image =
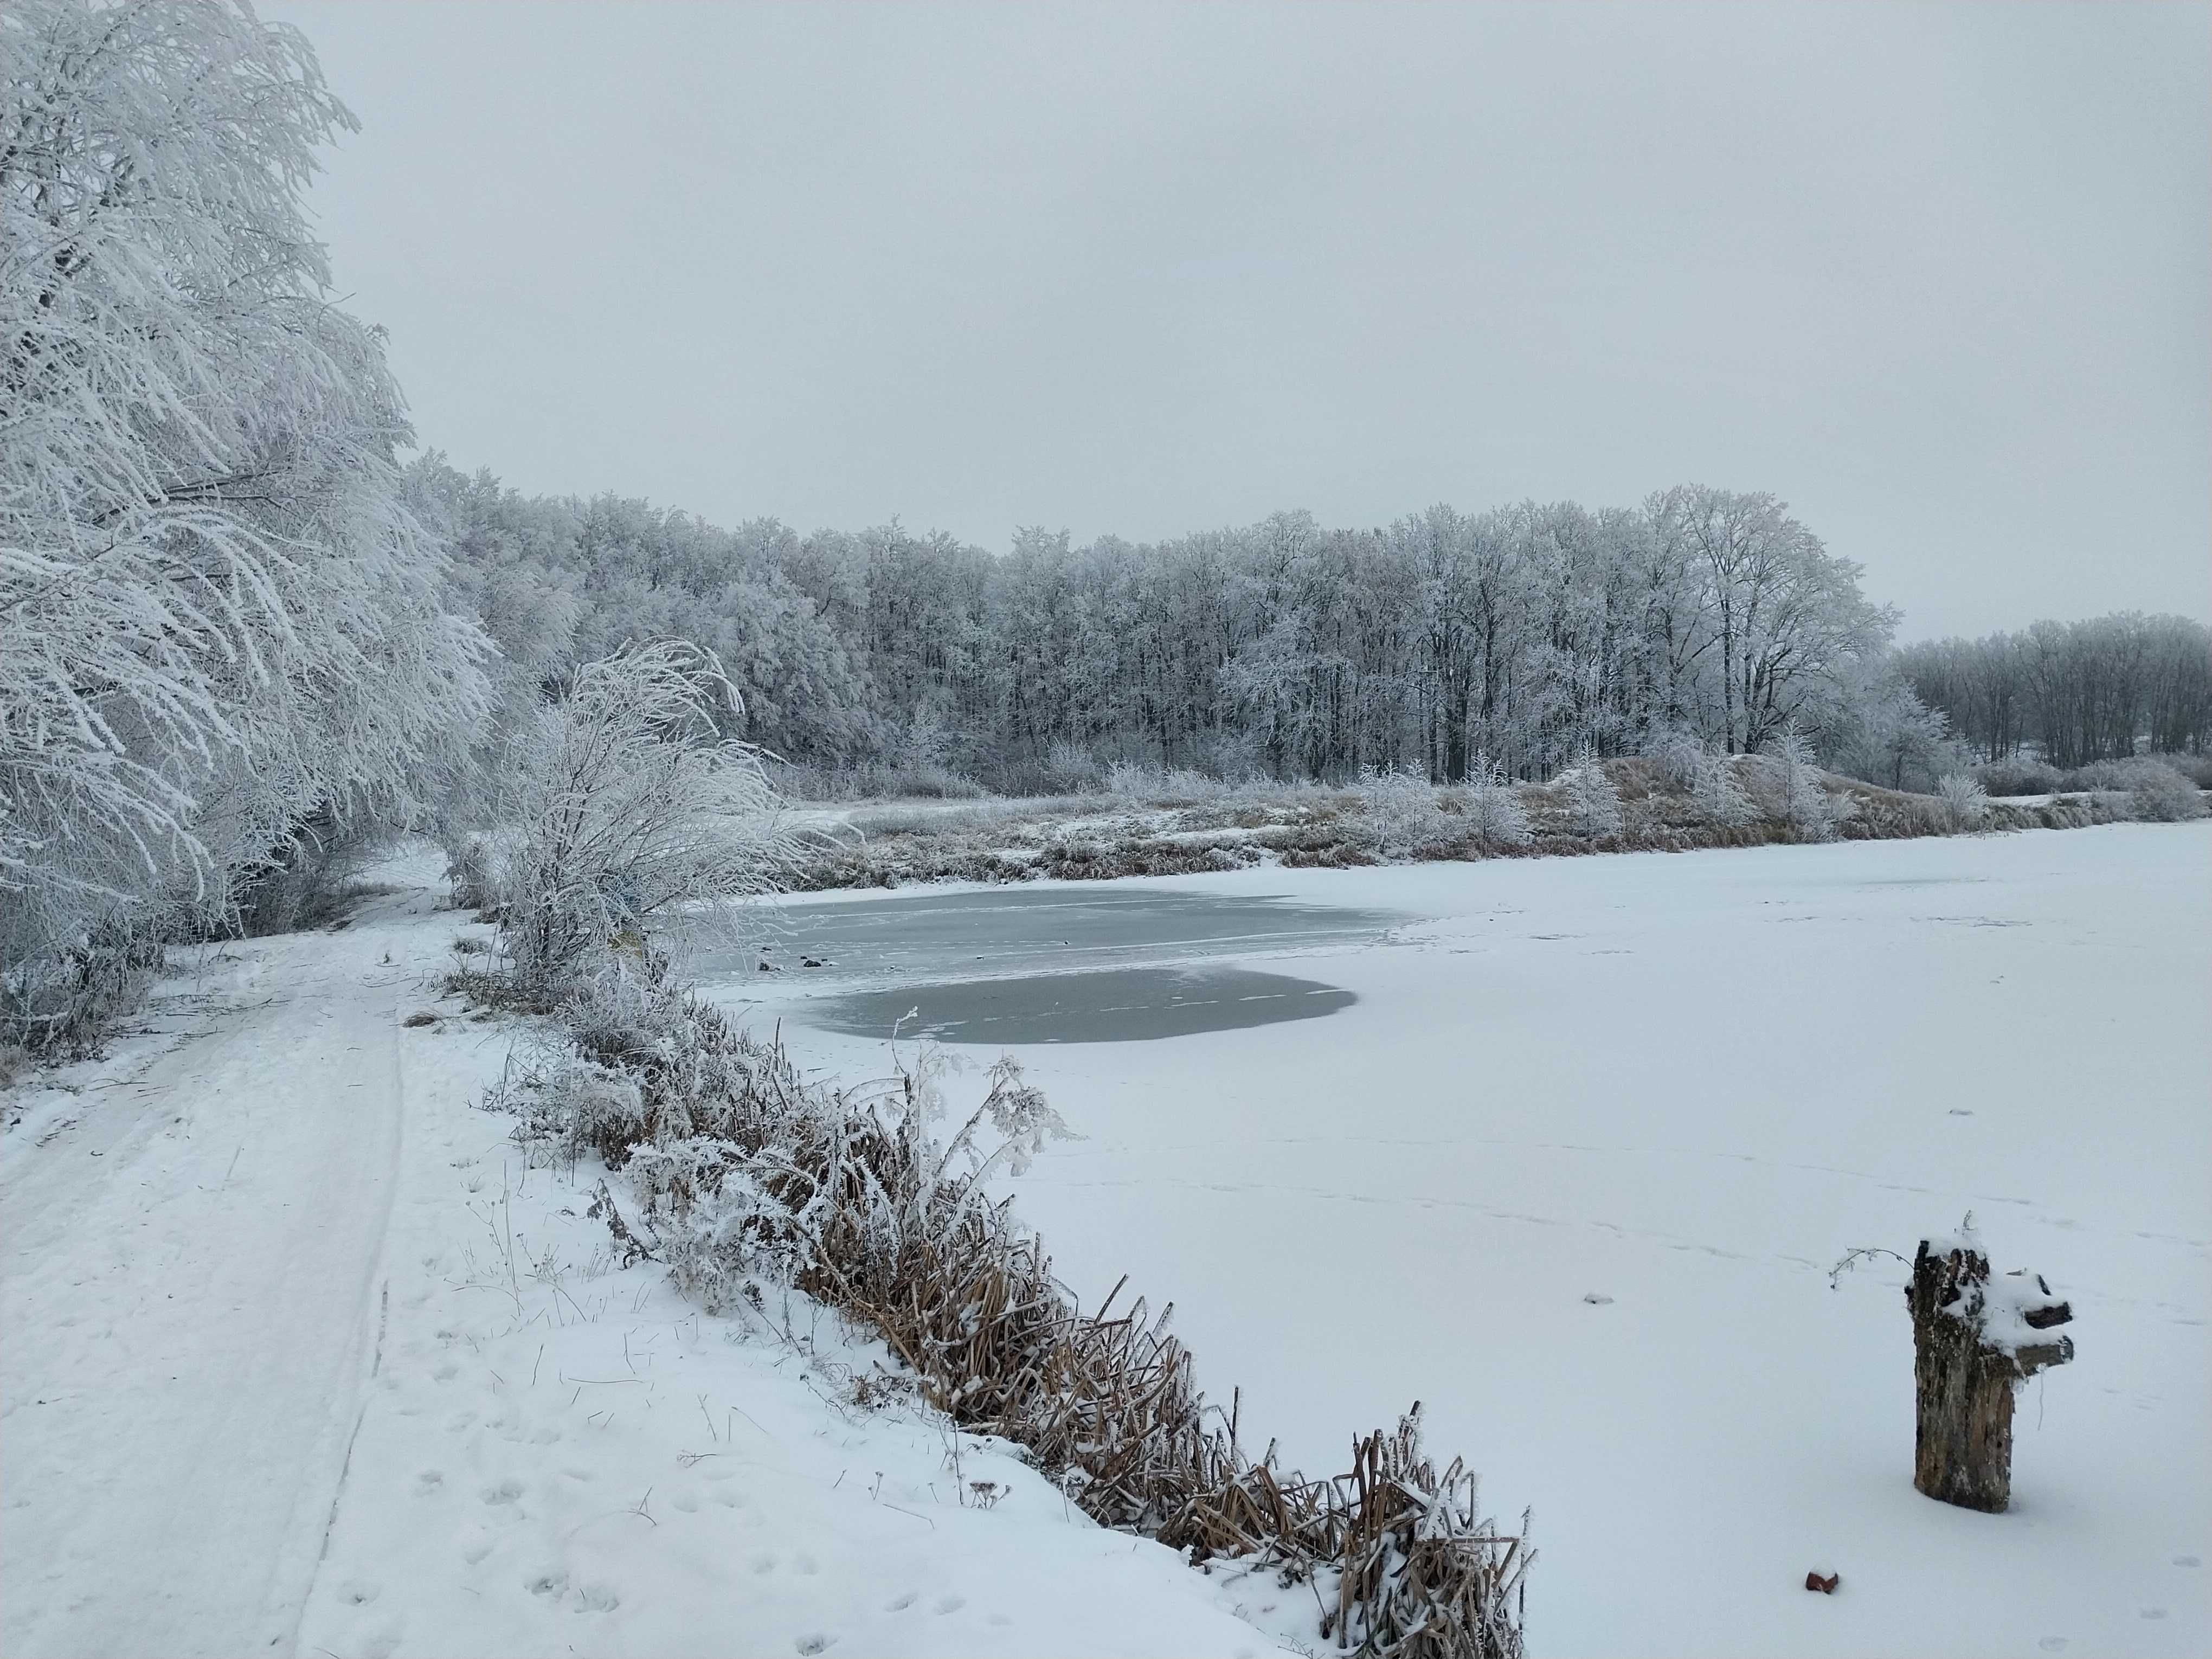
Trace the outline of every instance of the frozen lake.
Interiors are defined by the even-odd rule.
[[[1083,1139],[1051,1149],[1018,1188],[1066,1280],[1093,1301],[1120,1275],[1176,1312],[1211,1392],[1243,1383],[1245,1422],[1310,1470],[1340,1468],[1352,1435],[1425,1400],[1434,1450],[1467,1454],[1501,1517],[1536,1511],[1529,1634],[1537,1653],[2200,1654],[2212,1649],[2212,824],[1692,854],[1519,860],[1347,872],[1271,870],[1067,890],[1291,900],[1387,919],[1342,935],[1222,945],[1217,963],[1311,980],[1356,998],[1328,1018],[1116,1043],[1007,1043]],[[1911,1345],[1897,1263],[1860,1268],[1830,1289],[1829,1267],[1857,1244],[1902,1251],[1972,1210],[1999,1267],[2038,1269],[2075,1306],[2078,1360],[2030,1384],[2019,1404],[2013,1510],[1994,1517],[1937,1505],[1912,1491]],[[881,1073],[880,1040],[786,1026],[804,1058],[849,1076]],[[799,1017],[801,985],[786,975],[759,1013]],[[1843,1575],[1833,1598],[1802,1590],[1813,1567]],[[908,900],[838,900],[853,915]]]

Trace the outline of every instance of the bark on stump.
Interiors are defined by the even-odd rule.
[[[1917,1384],[1916,1488],[1941,1501],[1988,1512],[2002,1512],[2008,1504],[2014,1391],[2021,1380],[2073,1358],[2073,1341],[2063,1333],[2040,1341],[2031,1334],[2071,1321],[2070,1305],[2053,1299],[2041,1277],[2022,1273],[2004,1276],[1993,1298],[1989,1261],[1970,1243],[1950,1243],[1936,1250],[1924,1239],[1919,1245],[1906,1297],[1914,1325]]]

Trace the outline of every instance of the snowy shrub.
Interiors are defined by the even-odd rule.
[[[2129,778],[2129,794],[2134,817],[2149,822],[2170,822],[2191,820],[2205,816],[2206,808],[2202,790],[2188,777],[2165,762],[2145,760],[2136,763]]]
[[[526,757],[510,816],[517,826],[513,847],[489,884],[500,910],[502,942],[519,987],[542,999],[558,994],[603,951],[642,951],[649,934],[732,921],[732,902],[771,890],[778,872],[799,854],[799,839],[781,817],[753,746],[717,735],[715,711],[736,696],[711,653],[682,642],[665,641],[626,649],[576,670],[534,753]]]
[[[2057,793],[2069,787],[2064,774],[2039,759],[2021,757],[1981,763],[1973,769],[1973,776],[1989,795],[1997,797]]]
[[[1702,755],[1692,780],[1692,803],[1702,822],[1719,828],[1733,828],[1748,823],[1757,813],[1749,797],[1737,781],[1730,757],[1708,752]]]
[[[1363,765],[1351,791],[1357,799],[1362,837],[1384,855],[1401,855],[1439,837],[1444,826],[1435,789],[1424,773],[1393,768],[1380,770]]]
[[[1592,840],[1620,835],[1623,825],[1620,796],[1613,781],[1595,757],[1586,754],[1582,761],[1566,773],[1563,780],[1568,821],[1572,834]]]
[[[1945,833],[1965,833],[1985,827],[1990,815],[1990,802],[1980,782],[1965,775],[1954,773],[1940,779],[1936,793],[1940,823]]]
[[[1478,841],[1493,847],[1524,847],[1531,838],[1530,826],[1517,791],[1490,762],[1481,765],[1466,789],[1466,814],[1469,833]]]

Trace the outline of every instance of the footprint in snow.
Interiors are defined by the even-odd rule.
[[[757,1574],[764,1575],[774,1571],[777,1565],[777,1558],[772,1553],[764,1553],[754,1558],[750,1565],[753,1571]]]
[[[807,1634],[798,1637],[794,1644],[797,1652],[804,1656],[818,1655],[834,1644],[836,1638],[833,1636],[823,1634]]]
[[[2147,1607],[2140,1609],[2140,1617],[2147,1620],[2163,1620],[2168,1616],[2167,1609],[2161,1607]]]
[[[884,1605],[884,1612],[902,1612],[913,1607],[918,1599],[917,1593],[909,1591],[896,1597]]]
[[[678,1492],[671,1500],[674,1508],[681,1512],[692,1513],[698,1510],[698,1499],[696,1494],[687,1490]]]
[[[2069,1644],[2069,1638],[2058,1636],[2053,1636],[2041,1638],[2038,1645],[2044,1651],[2054,1653],[2063,1651]]]
[[[482,1501],[488,1505],[496,1506],[514,1504],[520,1498],[522,1489],[519,1482],[510,1479],[484,1488],[481,1493]]]
[[[956,1595],[948,1595],[939,1599],[934,1605],[934,1612],[941,1615],[953,1613],[965,1607],[964,1597]]]
[[[2192,1554],[2182,1554],[2172,1557],[2172,1565],[2179,1567],[2195,1568],[2201,1566],[2201,1558]]]
[[[427,1497],[434,1494],[442,1487],[444,1478],[441,1471],[434,1469],[424,1471],[418,1474],[415,1486],[416,1496]]]
[[[811,1576],[818,1573],[818,1565],[811,1557],[803,1553],[794,1559],[799,1571],[805,1575]]]

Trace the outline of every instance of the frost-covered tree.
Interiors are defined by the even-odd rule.
[[[1470,834],[1476,839],[1492,847],[1509,848],[1524,846],[1531,840],[1531,828],[1517,793],[1492,763],[1480,758],[1467,791],[1467,817]]]
[[[1784,728],[1769,744],[1766,758],[1771,761],[1772,815],[1801,840],[1821,842],[1835,835],[1843,811],[1824,787],[1811,744],[1793,725]]]
[[[1562,779],[1570,826],[1576,836],[1593,839],[1618,835],[1624,825],[1618,788],[1593,752],[1586,751],[1583,757]]]
[[[1734,828],[1750,822],[1756,815],[1756,809],[1735,776],[1734,762],[1730,757],[1700,748],[1691,761],[1689,793],[1698,822],[1721,828]]]
[[[442,552],[405,509],[394,452],[408,432],[377,335],[330,304],[325,252],[309,231],[301,200],[319,145],[352,125],[299,33],[222,0],[15,0],[0,13],[0,939],[14,1014],[33,1020],[40,960],[82,949],[92,931],[168,900],[218,913],[261,871],[372,807],[409,808],[443,735],[481,707],[480,635],[441,609]]]

